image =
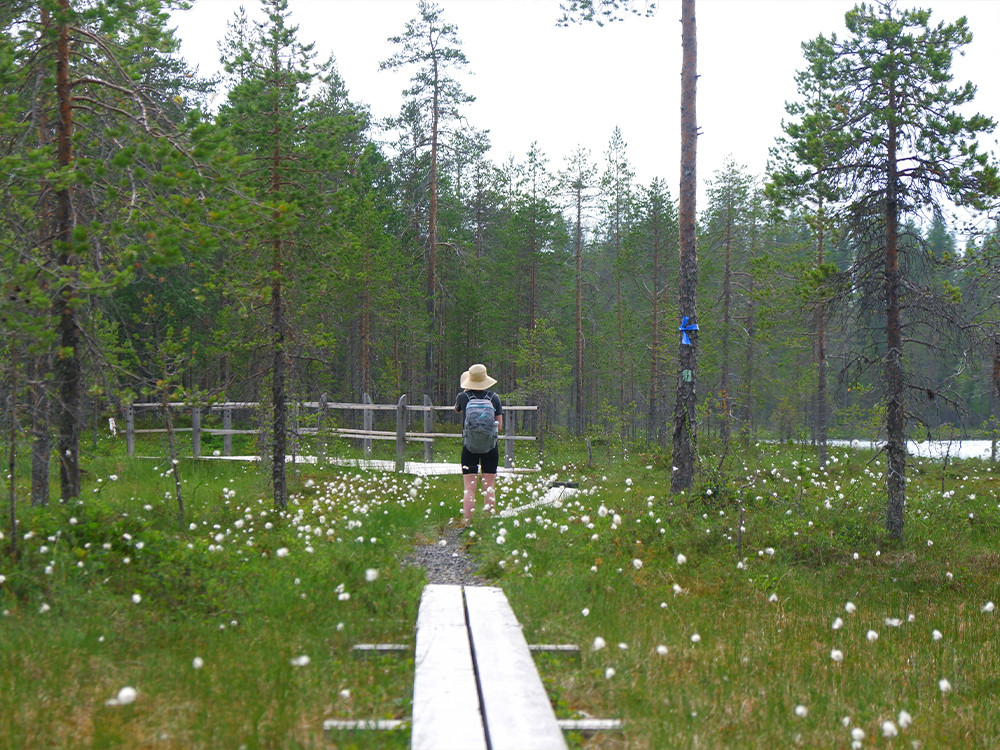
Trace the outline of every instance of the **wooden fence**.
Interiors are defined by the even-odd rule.
[[[435,412],[454,412],[454,406],[435,406],[425,394],[422,405],[409,405],[405,393],[395,405],[373,404],[366,393],[361,403],[328,402],[323,396],[319,401],[295,403],[293,407],[317,411],[316,427],[296,427],[291,431],[294,436],[317,434],[335,435],[360,442],[365,458],[371,458],[372,440],[395,440],[396,470],[401,472],[404,467],[407,442],[421,442],[424,447],[424,462],[429,463],[434,461],[435,441],[439,439],[452,440],[461,438],[460,432],[435,432]],[[174,428],[174,432],[191,432],[192,454],[196,458],[201,457],[201,438],[203,434],[223,436],[223,455],[232,456],[232,436],[239,434],[259,434],[261,429],[233,429],[233,412],[256,409],[261,405],[256,402],[223,402],[203,406],[182,402],[169,402],[168,408],[191,409],[191,428]],[[504,433],[501,437],[504,447],[504,467],[513,468],[515,441],[536,441],[536,435],[517,435],[517,416],[521,414],[521,425],[526,412],[537,411],[538,406],[524,406],[504,405]],[[167,433],[167,428],[135,428],[135,410],[162,409],[162,403],[130,403],[126,408],[126,443],[128,456],[133,456],[135,451],[135,435],[145,433]],[[361,411],[361,428],[327,426],[330,410],[349,412]],[[373,430],[374,412],[395,412],[395,430]],[[201,419],[203,411],[222,413],[222,428],[202,427]],[[412,432],[407,430],[410,413],[423,413],[422,432]],[[320,445],[319,462],[325,461],[325,446]]]

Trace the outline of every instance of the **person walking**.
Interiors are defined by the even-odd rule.
[[[455,410],[463,415],[461,464],[464,484],[463,509],[464,524],[470,523],[474,512],[478,485],[478,475],[481,468],[483,482],[484,510],[488,513],[495,512],[495,479],[499,461],[498,435],[503,425],[502,403],[498,395],[489,389],[498,382],[488,375],[486,367],[482,364],[475,364],[461,374],[460,383],[462,390],[456,398]]]

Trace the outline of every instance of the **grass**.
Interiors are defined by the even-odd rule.
[[[1000,745],[1000,617],[986,603],[1000,600],[998,473],[981,461],[912,464],[909,478],[905,545],[891,545],[881,531],[884,494],[872,455],[840,450],[823,470],[804,448],[755,445],[683,497],[667,494],[669,464],[659,454],[604,454],[590,467],[583,446],[566,441],[551,446],[539,475],[499,481],[500,508],[524,507],[559,479],[579,482],[578,494],[507,517],[477,518],[467,548],[510,599],[530,642],[578,643],[584,649],[580,662],[543,654],[536,659],[559,717],[622,717],[625,733],[570,738],[572,746],[599,748],[851,747],[859,730],[861,747],[995,747]],[[432,540],[460,515],[460,480],[454,476],[427,479],[320,467],[304,468],[285,513],[273,510],[260,468],[228,462],[181,461],[187,516],[179,522],[167,467],[104,447],[88,460],[88,484],[81,502],[35,509],[19,504],[21,554],[0,559],[0,748],[233,748],[408,747],[408,732],[323,737],[324,718],[408,718],[413,678],[412,657],[356,658],[351,644],[378,641],[410,643],[424,574],[401,563],[414,542]],[[112,705],[125,685],[139,691],[134,703]],[[889,720],[899,736],[882,736]],[[913,719],[903,728],[901,710]]]

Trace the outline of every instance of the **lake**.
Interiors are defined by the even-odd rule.
[[[982,440],[966,439],[949,441],[907,441],[907,448],[909,455],[935,459],[943,459],[946,455],[953,459],[991,459],[992,444],[990,440]],[[829,440],[827,445],[876,450],[884,446],[884,442],[878,442],[858,440]]]

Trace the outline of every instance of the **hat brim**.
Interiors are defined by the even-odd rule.
[[[468,370],[461,375],[460,384],[463,389],[472,390],[485,390],[495,385],[498,381],[488,375],[479,380],[471,380]]]

